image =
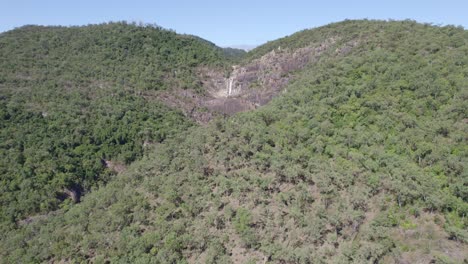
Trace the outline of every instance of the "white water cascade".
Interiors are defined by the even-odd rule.
[[[232,87],[234,79],[232,78],[233,77],[229,78],[227,85],[227,94],[229,97],[232,93]]]

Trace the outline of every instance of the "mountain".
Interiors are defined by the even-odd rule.
[[[178,89],[188,91],[199,91],[201,87],[194,72],[194,68],[205,66],[222,67],[225,59],[222,49],[209,42],[192,36],[182,35],[154,26],[140,26],[124,23],[110,23],[83,27],[50,27],[26,26],[0,35],[0,117],[1,121],[0,146],[0,173],[2,181],[0,199],[0,221],[12,223],[30,215],[58,209],[69,196],[78,201],[81,195],[98,186],[107,182],[115,173],[143,155],[145,146],[155,143],[159,143],[192,126],[193,122],[178,109],[172,109],[156,98]]]
[[[196,38],[158,29],[115,24],[110,27],[125,28],[131,44],[134,32],[146,31],[168,34],[175,41],[167,48],[181,47],[180,61],[168,59],[161,65],[163,89],[150,92],[155,80],[140,84],[142,68],[124,62],[160,55],[156,52],[136,56],[120,61],[118,56],[109,58],[109,65],[125,67],[123,84],[120,72],[104,73],[101,59],[82,57],[102,47],[101,41],[88,48],[48,52],[63,55],[52,68],[43,65],[44,58],[35,59],[40,38],[50,41],[49,35],[24,33],[43,29],[27,27],[0,35],[2,81],[2,162],[2,229],[0,233],[0,260],[5,263],[67,262],[124,263],[460,263],[468,261],[468,184],[467,165],[468,31],[452,26],[439,27],[408,21],[388,21],[347,20],[311,30],[305,30],[261,46],[235,59],[227,59],[220,49]],[[54,207],[34,209],[27,202],[20,214],[16,211],[23,199],[39,192],[46,194],[69,186],[57,180],[71,165],[59,170],[63,153],[88,153],[76,159],[90,156],[97,162],[113,161],[128,150],[127,144],[141,144],[147,133],[158,133],[162,127],[170,131],[151,136],[145,151],[136,151],[123,170],[105,180],[92,180],[87,193],[74,205],[68,197]],[[122,140],[104,137],[95,145],[100,131],[125,132],[130,125],[137,126]],[[59,29],[64,31],[102,29],[95,37],[106,36],[108,24],[87,27]],[[89,63],[92,71],[73,65],[62,75],[60,63]],[[55,125],[46,120],[55,115],[70,121]],[[69,145],[62,143],[62,135],[81,140]],[[55,155],[49,141],[64,149]],[[23,48],[21,37],[35,40]],[[114,113],[113,107],[133,109]],[[148,45],[160,45],[161,40],[153,39]],[[173,67],[185,75],[171,74]],[[120,36],[118,29],[107,36]],[[133,45],[127,51],[133,55]],[[75,181],[82,187],[85,181]],[[158,120],[151,119],[158,112]]]
[[[244,49],[236,48],[227,47],[222,49],[224,53],[227,57],[240,58],[246,54],[246,51]]]

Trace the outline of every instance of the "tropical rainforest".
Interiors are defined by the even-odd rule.
[[[454,26],[437,26],[409,21],[348,20],[304,31],[264,44],[248,52],[229,48],[221,48],[206,40],[150,25],[121,22],[75,27],[49,27],[29,25],[0,34],[0,263],[468,263],[468,30]],[[229,91],[222,100],[245,100],[231,93],[232,82],[246,83],[251,95],[278,88],[271,100],[250,110],[227,114],[208,107],[202,102],[224,96],[221,92]],[[235,81],[234,71],[240,68],[252,75]],[[208,118],[197,120],[195,112]],[[213,82],[209,76],[221,76]]]

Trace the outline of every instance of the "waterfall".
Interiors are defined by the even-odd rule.
[[[231,79],[227,79],[226,82],[226,94],[229,95],[230,89],[229,85],[230,81],[229,80]]]
[[[229,79],[227,87],[228,88],[227,91],[228,89],[227,93],[229,97],[230,96],[232,92],[232,87],[234,79],[232,77],[230,78]]]

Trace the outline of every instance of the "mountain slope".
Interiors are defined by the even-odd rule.
[[[63,206],[69,206],[70,200],[79,201],[81,195],[93,188],[106,183],[115,173],[143,155],[145,146],[161,142],[193,125],[192,121],[185,117],[180,109],[171,109],[161,100],[158,93],[172,93],[178,89],[197,92],[202,90],[194,69],[199,66],[221,68],[226,63],[222,50],[211,43],[192,36],[182,35],[154,26],[139,26],[123,22],[81,27],[50,27],[26,26],[0,35],[0,180],[0,221],[8,226],[31,215],[48,212]]]
[[[16,84],[21,84],[52,79],[56,82],[64,83],[71,82],[75,83],[79,81],[87,83],[91,80],[96,80],[112,82],[141,90],[159,90],[167,88],[171,88],[169,80],[176,81],[187,88],[193,86],[193,67],[200,65],[221,65],[224,58],[222,49],[207,41],[193,36],[183,35],[152,25],[141,26],[121,22],[79,27],[53,27],[27,26],[1,34],[2,77],[4,82],[12,81]]]
[[[299,69],[277,97],[270,103],[254,111],[216,120],[203,127],[196,127],[165,141],[106,185],[85,196],[82,202],[48,216],[36,218],[0,235],[0,255],[3,262],[68,262],[215,263],[399,263],[461,263],[468,258],[467,232],[468,192],[466,165],[468,161],[467,135],[468,33],[460,28],[423,25],[413,22],[345,21],[280,40],[282,49],[295,50],[334,39],[334,45],[310,63]],[[280,42],[257,48],[248,56],[259,58],[276,49]]]

